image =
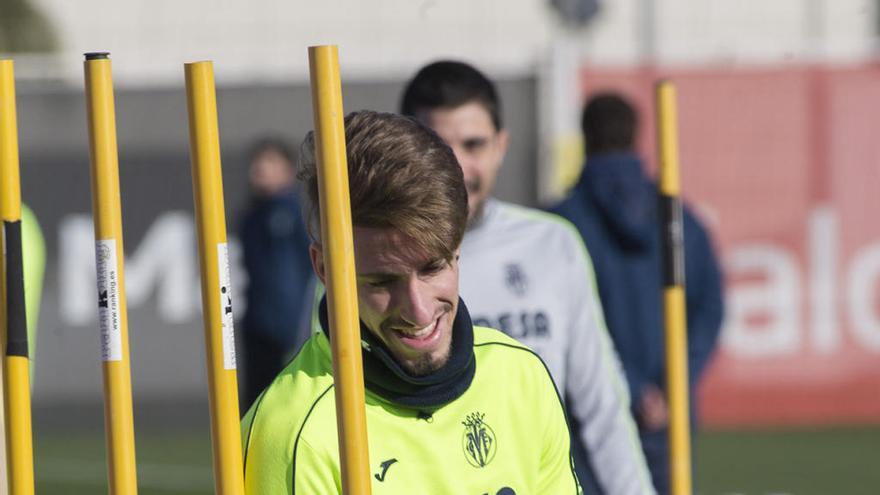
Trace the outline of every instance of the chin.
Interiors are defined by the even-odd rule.
[[[424,376],[432,373],[440,369],[448,362],[451,353],[452,327],[450,325],[440,331],[445,332],[440,337],[440,341],[438,347],[415,356],[409,356],[404,359],[400,359],[401,364],[408,373],[413,376]],[[445,322],[441,321],[441,325]]]
[[[409,337],[396,329],[392,324],[382,325],[382,330],[378,333],[396,360],[410,376],[422,376],[430,374],[443,367],[450,359],[454,318],[457,310],[457,305],[450,302],[445,309],[434,322],[434,329],[426,336],[417,338]]]
[[[435,356],[430,353],[425,354],[415,359],[405,361],[402,365],[410,375],[418,377],[428,375],[442,368],[449,361],[450,349],[449,345],[441,355]]]

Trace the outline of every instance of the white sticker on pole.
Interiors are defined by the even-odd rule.
[[[222,332],[222,345],[224,365],[224,369],[231,370],[236,369],[236,361],[234,335],[232,305],[232,293],[230,279],[230,267],[228,257],[228,248],[226,243],[217,243],[220,302],[220,309]]]
[[[101,335],[101,344],[102,360],[107,361],[122,361],[122,346],[120,312],[120,299],[118,265],[116,243],[115,239],[96,240],[97,295],[99,323]]]

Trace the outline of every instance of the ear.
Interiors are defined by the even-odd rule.
[[[449,265],[457,271],[459,270],[460,266],[461,248],[459,247],[454,253],[452,258],[449,262]]]
[[[309,247],[309,253],[313,269],[316,275],[322,283],[326,286],[326,274],[323,253],[322,246],[312,242]]]

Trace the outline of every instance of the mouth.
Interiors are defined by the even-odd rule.
[[[439,339],[440,333],[440,321],[442,317],[439,317],[433,320],[431,324],[423,328],[415,329],[400,329],[392,328],[391,330],[401,343],[410,348],[417,350],[425,350],[433,348]]]
[[[480,192],[482,188],[481,185],[481,180],[476,178],[469,180],[467,180],[465,185],[468,193],[472,194],[476,194]]]

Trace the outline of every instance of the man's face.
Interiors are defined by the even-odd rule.
[[[372,333],[386,345],[398,362],[411,374],[419,376],[433,372],[443,366],[449,358],[452,336],[452,325],[457,311],[458,297],[458,257],[450,261],[434,258],[422,252],[413,241],[394,230],[367,228],[354,226],[354,244],[360,319]],[[313,244],[311,250],[313,265],[319,278],[325,282],[325,266],[320,247]]]
[[[276,151],[268,150],[258,154],[250,165],[249,172],[249,179],[251,188],[256,195],[262,197],[271,197],[292,186],[294,179],[294,174],[292,166],[287,162],[286,158]]]
[[[489,113],[483,105],[477,102],[472,102],[453,108],[441,108],[419,112],[418,117],[422,122],[432,128],[452,149],[462,168],[468,193],[469,223],[481,213],[483,205],[493,189],[497,175],[507,149],[508,135],[506,131],[495,128]]]

